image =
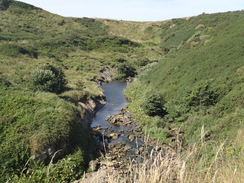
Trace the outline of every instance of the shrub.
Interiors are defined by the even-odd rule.
[[[17,57],[21,54],[24,55],[28,55],[33,58],[37,58],[38,55],[37,54],[35,50],[30,48],[27,49],[15,44],[4,44],[6,45],[1,45],[0,48],[0,54],[11,57]]]
[[[48,65],[37,69],[32,72],[31,77],[31,83],[34,90],[39,90],[43,91],[56,93],[60,93],[64,91],[67,83],[64,72],[59,68],[57,68],[51,65]]]
[[[203,81],[205,82],[200,82],[196,84],[195,85],[187,95],[185,98],[185,99],[189,106],[195,106],[193,107],[200,106],[205,106],[214,105],[216,102],[217,98],[217,94],[213,91],[210,88],[209,82],[207,81]]]
[[[123,57],[119,57],[115,59],[117,62],[122,63],[126,62],[126,58],[125,60]]]
[[[147,92],[144,97],[144,99],[141,104],[142,108],[145,113],[146,114],[150,116],[163,116],[168,113],[166,111],[164,108],[165,101],[163,99],[158,93],[154,92],[150,91],[152,92]]]
[[[0,3],[0,10],[6,10],[9,6],[12,1],[10,0],[1,0]]]
[[[151,61],[146,57],[142,57],[144,58],[139,59],[136,64],[138,64],[136,65],[143,67],[141,66],[145,66]]]
[[[0,74],[0,84],[1,88],[6,87],[10,87],[12,85],[11,82],[9,82],[4,76],[3,78]]]
[[[136,75],[136,71],[134,67],[129,64],[125,62],[123,63],[118,64],[118,65],[117,69],[118,73],[117,79],[124,79],[130,77],[134,77]]]

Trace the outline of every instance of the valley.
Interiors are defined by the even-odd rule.
[[[89,166],[90,162],[106,162],[105,167],[112,167],[114,171],[105,173],[106,181],[111,182],[234,182],[242,182],[244,175],[241,171],[244,167],[243,153],[244,123],[244,36],[243,32],[244,12],[240,11],[210,14],[202,14],[194,17],[171,19],[158,22],[141,22],[88,18],[63,17],[22,2],[10,0],[1,0],[0,5],[0,182],[71,182],[81,180],[85,173],[96,172],[97,168],[91,170]],[[116,94],[115,99],[122,97],[123,104],[115,109],[110,106],[118,114],[102,114],[108,121],[95,118],[100,115],[107,99],[116,92],[103,88],[119,81],[128,83],[121,88],[115,84],[113,88],[119,90],[120,96]],[[126,161],[118,169],[117,158],[126,154],[108,154],[109,151],[120,151],[126,147],[130,151],[131,161]],[[136,142],[137,137],[143,143],[148,142],[150,149],[138,147],[131,151],[126,143]],[[119,149],[108,141],[113,139],[122,145]],[[94,116],[95,123],[90,124]],[[106,104],[111,105],[109,99]],[[105,139],[107,143],[104,149]]]

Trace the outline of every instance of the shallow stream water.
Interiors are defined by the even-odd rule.
[[[126,87],[127,83],[125,82],[111,82],[107,84],[106,84],[101,87],[104,91],[104,93],[106,97],[106,103],[96,114],[96,115],[93,120],[91,126],[92,128],[100,125],[102,127],[100,128],[112,127],[116,129],[118,128],[114,126],[111,126],[111,124],[105,120],[107,117],[119,112],[120,109],[125,106],[128,102],[125,97],[123,93],[123,92]]]
[[[133,134],[132,130],[136,130],[136,127],[132,124],[130,127],[122,125],[116,126],[106,121],[106,118],[115,114],[115,113],[119,113],[120,109],[124,107],[125,107],[128,102],[125,97],[123,92],[127,85],[127,83],[125,82],[120,82],[114,81],[116,82],[111,82],[100,87],[104,90],[104,93],[106,97],[106,102],[107,102],[96,114],[92,122],[91,127],[94,128],[100,126],[101,130],[100,131],[106,136],[112,133],[116,133],[119,134],[119,138],[115,140],[110,141],[106,141],[106,143],[116,144],[117,143],[121,142],[125,142],[127,146],[131,146],[133,149],[129,152],[133,152],[135,147],[137,147],[141,146],[141,142],[139,138],[134,141],[130,141],[128,138],[129,135]]]

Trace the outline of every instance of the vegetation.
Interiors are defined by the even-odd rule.
[[[134,77],[136,75],[136,71],[134,67],[129,64],[125,62],[123,63],[118,64],[117,69],[118,72],[117,79],[125,79],[129,77]]]
[[[13,89],[6,89],[6,90],[1,90],[0,97],[1,98],[0,111],[1,118],[0,122],[1,126],[0,130],[2,135],[0,136],[1,142],[1,159],[1,182],[10,178],[14,175],[19,175],[28,176],[38,174],[32,171],[38,171],[39,167],[36,165],[43,163],[49,163],[52,157],[48,155],[47,151],[62,151],[55,157],[61,157],[67,154],[80,151],[79,157],[83,160],[76,163],[83,163],[79,168],[80,176],[87,165],[86,165],[89,158],[88,154],[92,155],[92,144],[87,143],[87,141],[92,142],[87,132],[81,124],[80,117],[80,110],[71,104],[50,93],[35,93],[24,91],[17,91]],[[37,161],[35,164],[32,159]],[[43,153],[43,157],[39,155]],[[62,169],[59,171],[67,171]],[[23,174],[24,171],[28,174]],[[6,91],[9,93],[6,95]],[[73,177],[69,177],[70,180]],[[43,160],[38,163],[38,161]]]
[[[104,94],[94,81],[104,80],[101,73],[106,67],[116,68],[116,75],[114,79],[124,80],[130,77],[137,77],[129,85],[125,92],[127,97],[131,102],[128,107],[133,116],[145,132],[167,144],[174,144],[175,140],[172,130],[180,128],[182,145],[182,157],[176,156],[181,169],[173,169],[182,173],[181,182],[187,182],[187,177],[196,182],[217,180],[222,183],[221,175],[229,174],[234,177],[232,163],[237,165],[237,173],[243,162],[242,144],[244,115],[243,72],[243,32],[244,12],[240,11],[214,14],[203,14],[195,17],[157,22],[135,22],[81,18],[67,18],[52,14],[28,4],[10,0],[0,0],[0,7],[0,168],[0,182],[34,182],[38,181],[47,182],[70,182],[82,176],[90,159],[94,157],[95,144],[91,138],[87,129],[83,123],[84,109],[77,102],[85,102],[89,99],[99,97]],[[198,146],[202,154],[197,154],[198,149],[192,148],[203,126],[207,132],[203,134],[205,142]],[[216,143],[224,142],[221,152],[230,151],[213,163],[213,158],[218,150],[212,150]],[[208,175],[206,180],[202,177],[207,170],[219,171],[220,176]],[[195,181],[193,174],[198,174],[201,168],[200,179]],[[230,170],[218,166],[231,167]],[[196,155],[192,160],[189,155]],[[47,154],[52,151],[51,155]]]
[[[37,90],[49,92],[59,93],[63,92],[67,83],[64,73],[61,68],[57,68],[51,65],[48,65],[43,67],[35,69],[31,74],[31,83],[33,87],[34,90]]]
[[[243,129],[243,72],[241,71],[243,66],[243,55],[240,48],[242,44],[243,39],[240,22],[244,21],[244,15],[241,10],[240,12],[230,12],[222,14],[202,15],[186,19],[178,19],[172,20],[162,25],[164,29],[161,33],[161,41],[160,46],[168,48],[167,56],[156,65],[152,65],[145,70],[134,82],[129,85],[126,91],[126,96],[130,100],[129,109],[140,123],[139,124],[154,137],[158,137],[165,141],[168,133],[175,128],[180,128],[184,136],[184,145],[188,145],[195,141],[196,137],[200,130],[203,124],[208,132],[206,135],[210,141],[223,141],[228,139],[227,144],[231,145],[238,129]],[[156,122],[154,117],[149,117],[151,114],[140,105],[149,98],[145,97],[146,93],[152,91],[157,91],[164,98],[165,103],[160,106],[168,113],[161,118],[160,123]],[[157,103],[158,99],[156,97],[153,101]],[[236,23],[233,19],[237,19]]]
[[[205,140],[202,135],[198,140],[187,149],[181,150],[182,146],[179,144],[177,153],[158,151],[155,149],[152,150],[148,158],[144,158],[140,157],[131,161],[128,167],[127,176],[123,176],[119,171],[113,171],[113,174],[107,174],[107,181],[110,183],[129,182],[140,183],[145,183],[149,182],[154,183],[177,182],[184,183],[203,183],[216,182],[227,183],[231,182],[240,183],[243,181],[243,176],[242,170],[244,167],[243,161],[241,160],[243,156],[244,150],[243,148],[239,149],[235,149],[231,146],[224,148],[225,144],[224,142],[218,145],[211,145],[213,149],[214,155],[212,159],[208,161],[206,161],[209,157],[208,147],[209,145]],[[233,167],[233,163],[235,164]]]
[[[143,45],[127,38],[109,34],[109,28],[101,20],[86,18],[67,18],[52,14],[28,4],[16,1],[8,1],[2,0],[0,4],[0,108],[0,156],[1,169],[0,182],[8,181],[15,182],[34,182],[38,181],[47,182],[69,182],[82,176],[87,167],[88,163],[96,154],[96,148],[83,121],[84,109],[78,105],[78,102],[85,102],[89,99],[99,97],[104,94],[94,81],[102,78],[101,71],[106,67],[117,67],[121,75],[118,79],[125,79],[129,76],[135,76],[136,70],[130,67],[138,57],[150,57],[154,51],[150,51],[150,55],[142,53]],[[122,63],[117,58],[128,60],[126,70],[118,64]]]
[[[164,102],[162,98],[158,93],[151,91],[147,93],[146,93],[144,97],[144,102],[143,100],[141,106],[145,114],[146,114],[150,116],[156,116],[156,115],[160,116],[164,116],[166,113],[166,111],[164,109]]]

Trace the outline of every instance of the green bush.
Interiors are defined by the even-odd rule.
[[[141,67],[144,66],[145,66],[151,61],[146,57],[142,57],[144,58],[139,59],[136,64]]]
[[[41,92],[19,91],[9,88],[8,91],[0,89],[0,162],[0,182],[4,182],[16,175],[16,182],[43,182],[44,179],[50,180],[49,182],[59,182],[58,179],[62,180],[73,179],[76,175],[80,176],[87,166],[90,158],[93,158],[94,147],[94,143],[89,134],[86,128],[82,126],[80,119],[80,113],[81,111],[72,104],[61,99],[56,94]],[[51,156],[47,157],[42,163],[35,161],[31,158],[45,151],[49,147],[53,147],[56,151],[61,149],[65,150],[52,162],[57,164],[51,166],[48,178],[46,176],[47,170],[43,171],[42,169],[47,168],[46,165],[51,161]],[[57,158],[61,158],[64,157],[66,158],[57,162]],[[25,176],[28,180],[24,181]],[[41,180],[37,178],[42,177]]]
[[[126,62],[126,59],[122,57],[119,57],[115,59],[117,62],[122,63]]]
[[[185,99],[189,106],[194,106],[192,107],[201,106],[205,106],[214,105],[216,102],[217,98],[217,94],[213,91],[210,89],[210,85],[209,85],[208,81],[203,81],[205,82],[200,82],[194,85],[194,86],[191,90],[187,95],[185,98]]]
[[[4,44],[6,45],[1,45],[0,48],[0,54],[7,56],[14,57],[18,57],[20,54],[25,55],[29,55],[30,57],[37,58],[37,53],[33,50],[35,49],[25,48],[16,44]]]
[[[99,21],[91,18],[87,18],[85,17],[81,19],[75,19],[76,22],[80,23],[86,27],[89,28],[89,35],[95,36],[106,35],[108,34],[105,28],[105,27],[102,22]]]
[[[129,77],[134,77],[136,75],[136,71],[135,68],[128,63],[126,62],[118,64],[117,69],[118,72],[117,79],[125,79]]]
[[[6,87],[10,87],[12,85],[11,82],[10,82],[5,78],[0,75],[0,86],[1,88]]]
[[[6,10],[9,6],[12,1],[13,0],[1,0],[0,3],[0,10],[3,9],[1,10]]]
[[[59,68],[57,68],[51,65],[46,65],[46,66],[39,68],[33,71],[31,75],[31,83],[34,90],[46,91],[47,92],[60,93],[64,91],[67,84],[67,80],[66,80],[64,72]]]
[[[154,92],[150,91],[145,94],[144,99],[141,104],[141,106],[143,110],[145,113],[146,114],[150,116],[163,116],[168,113],[166,111],[164,108],[165,101],[163,99],[160,95],[159,93]]]

